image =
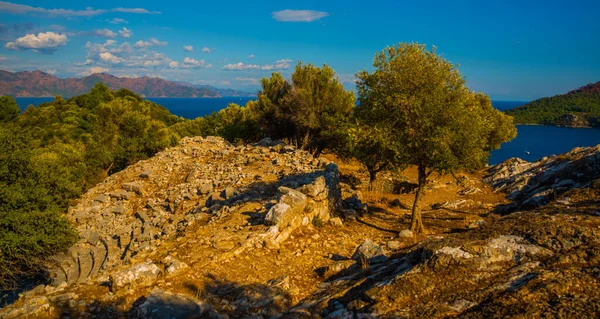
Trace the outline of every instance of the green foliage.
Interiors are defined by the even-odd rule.
[[[479,93],[473,93],[465,87],[465,81],[455,66],[436,54],[435,48],[431,51],[421,44],[402,44],[385,49],[376,55],[373,64],[375,72],[362,71],[358,75],[359,82],[357,86],[360,104],[357,111],[358,127],[355,134],[354,149],[357,157],[373,170],[383,167],[402,168],[408,165],[417,166],[419,175],[418,189],[413,210],[413,222],[411,229],[417,233],[423,230],[420,214],[419,201],[428,177],[433,171],[443,174],[462,169],[475,169],[486,165],[491,150],[498,148],[500,144],[513,138],[517,134],[511,119],[492,108],[489,97]]]
[[[23,278],[37,275],[42,267],[47,262],[47,258],[61,251],[75,243],[78,237],[76,233],[68,222],[56,210],[36,211],[8,211],[0,210],[0,288],[5,289],[13,288],[17,281]]]
[[[343,148],[342,145],[348,141],[346,132],[348,120],[355,108],[355,98],[353,92],[346,91],[335,75],[334,70],[325,64],[321,69],[311,64],[305,65],[299,63],[292,75],[292,80],[290,84],[278,73],[274,73],[270,78],[262,79],[262,89],[259,93],[256,105],[258,125],[268,137],[288,139],[300,147],[310,151],[317,155],[325,149]]]
[[[579,115],[588,122],[591,126],[600,126],[600,82],[594,84],[590,84],[579,89],[568,93],[551,97],[547,97],[536,100],[514,109],[505,111],[506,114],[513,116],[517,124],[533,124],[556,125],[564,125],[563,120],[566,115],[571,114]]]
[[[0,99],[0,123],[12,121],[19,117],[20,109],[15,100],[15,99],[9,96],[2,96]]]
[[[19,277],[39,272],[47,258],[59,251],[68,248],[76,238],[70,224],[64,220],[59,212],[65,211],[71,201],[111,173],[118,171],[139,160],[148,158],[164,148],[175,145],[181,137],[169,127],[185,121],[161,106],[145,100],[128,90],[111,91],[101,83],[93,88],[90,93],[67,100],[57,97],[51,102],[27,108],[21,116],[18,112],[10,120],[0,123],[0,177],[0,268],[0,287],[10,286]],[[3,110],[16,109],[11,106],[12,98],[2,97]]]

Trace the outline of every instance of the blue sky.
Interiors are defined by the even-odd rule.
[[[39,69],[61,77],[78,77],[97,72],[105,72],[120,76],[157,76],[167,79],[253,91],[258,89],[258,80],[278,70],[288,77],[298,60],[319,65],[326,63],[335,69],[347,88],[353,89],[354,74],[359,70],[370,69],[374,53],[399,42],[416,42],[437,46],[439,53],[452,62],[459,65],[471,89],[487,93],[495,100],[528,100],[561,93],[600,79],[600,1],[428,1],[421,4],[416,1],[96,1],[59,1],[0,2],[0,69],[18,71]]]

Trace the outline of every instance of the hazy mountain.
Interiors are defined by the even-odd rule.
[[[250,92],[242,91],[231,89],[223,89],[208,85],[193,84],[188,82],[176,82],[176,83],[187,86],[200,89],[208,89],[216,92],[223,97],[256,97],[258,93],[254,92]]]
[[[40,71],[27,72],[12,72],[0,70],[0,95],[12,95],[18,97],[43,97],[60,95],[64,97],[69,97],[83,94],[89,91],[97,82],[102,82],[109,87],[114,90],[122,88],[126,88],[145,97],[171,97],[190,98],[213,97],[221,97],[217,90],[204,87],[194,87],[188,86],[158,78],[144,77],[134,78],[118,77],[104,73],[97,73],[81,78],[70,78],[62,79]]]

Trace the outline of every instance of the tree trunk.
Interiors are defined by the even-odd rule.
[[[308,148],[309,143],[310,139],[310,131],[307,131],[303,139],[301,148],[304,150],[307,150]]]
[[[415,234],[419,234],[424,232],[425,230],[422,220],[421,213],[420,200],[423,195],[424,189],[427,182],[426,167],[420,165],[418,168],[418,186],[413,206],[412,213],[411,227],[410,230]]]
[[[377,172],[373,170],[369,170],[369,191],[372,191],[373,189],[373,183],[374,183],[376,178]]]

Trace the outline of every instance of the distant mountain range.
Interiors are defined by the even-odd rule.
[[[248,92],[235,90],[231,89],[223,89],[208,85],[193,84],[188,82],[174,82],[176,83],[194,88],[201,89],[207,89],[216,92],[223,97],[256,97],[257,93]]]
[[[564,94],[539,99],[513,109],[505,111],[508,114],[514,116],[516,124],[538,124],[571,127],[600,127],[600,82],[595,82],[584,86]]]
[[[255,96],[255,94],[227,89],[220,89],[210,86],[197,86],[189,83],[183,84],[158,78],[144,77],[134,78],[118,77],[104,73],[97,73],[81,78],[71,78],[61,79],[41,71],[12,72],[0,70],[0,95],[11,95],[17,97],[52,97],[59,95],[66,97],[70,97],[87,93],[97,82],[102,82],[113,90],[124,88],[128,89],[144,97],[201,98],[215,98],[227,96],[243,97],[248,96]]]

